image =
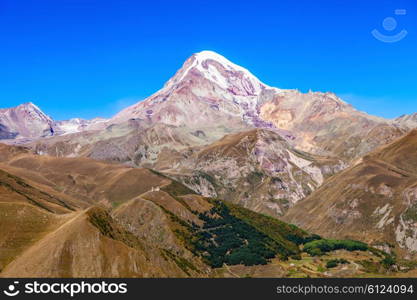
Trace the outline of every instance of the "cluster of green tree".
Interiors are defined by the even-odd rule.
[[[341,258],[342,259],[332,259],[328,261],[327,260],[326,267],[329,268],[333,268],[339,265],[340,264],[349,264],[349,261],[345,259]]]
[[[268,260],[276,256],[283,260],[288,258],[301,259],[299,246],[304,244],[303,251],[313,256],[318,256],[331,251],[342,249],[353,251],[357,250],[370,251],[382,259],[378,264],[388,268],[396,264],[396,257],[361,242],[352,240],[337,240],[323,239],[318,235],[309,233],[295,226],[265,215],[251,211],[240,206],[214,199],[205,199],[213,203],[213,207],[208,213],[199,213],[190,209],[180,196],[187,194],[195,194],[192,190],[173,180],[169,185],[163,187],[162,189],[180,202],[194,214],[204,221],[205,226],[201,227],[193,223],[186,222],[169,212],[164,210],[178,226],[173,230],[187,248],[195,254],[203,256],[204,260],[213,267],[220,267],[225,263],[230,265],[241,264],[249,265],[266,264]],[[97,218],[92,218],[91,222],[108,235],[113,232],[107,223]],[[335,264],[344,263],[340,261],[329,261],[330,267]],[[166,176],[155,171],[151,170],[157,174]]]
[[[381,264],[386,268],[388,269],[395,264],[396,264],[396,261],[394,257],[390,255],[385,255],[384,259],[381,260]]]
[[[273,257],[278,256],[282,259],[286,259],[297,252],[286,248],[277,241],[257,229],[243,220],[231,214],[230,209],[223,203],[219,201],[214,201],[214,207],[208,212],[199,214],[199,217],[205,222],[203,228],[195,233],[198,238],[194,240],[194,248],[202,254],[207,263],[213,267],[220,267],[225,263],[229,265],[243,264],[246,265],[254,265],[265,264]]]
[[[226,202],[225,204],[230,210],[231,214],[244,221],[270,237],[281,244],[284,248],[291,249],[293,252],[298,253],[300,248],[297,246],[317,239],[321,239],[321,237],[317,235],[312,235],[292,224],[289,224],[272,217],[251,211],[240,206]]]
[[[370,246],[365,243],[359,241],[351,240],[338,240],[324,239],[320,239],[309,242],[304,245],[303,251],[313,256],[319,256],[331,251],[342,249],[349,251],[370,251],[375,255],[381,258],[379,264],[388,269],[397,263],[394,255],[391,255],[385,252]],[[333,265],[334,261],[329,264]]]
[[[304,245],[303,251],[313,256],[319,256],[327,252],[333,251],[335,250],[344,249],[348,251],[353,251],[358,250],[365,251],[369,249],[368,245],[362,242],[351,240],[341,240],[323,239],[318,240],[314,240],[305,244]]]
[[[288,234],[287,237],[287,239],[293,242],[298,245],[305,244],[309,243],[316,240],[321,240],[322,238],[322,237],[316,234],[315,234],[304,236],[293,234]]]
[[[289,256],[300,254],[298,245],[309,234],[295,226],[261,214],[250,211],[244,208],[215,199],[206,199],[214,205],[210,212],[202,213],[191,210],[186,203],[183,203],[192,213],[198,215],[200,219],[204,221],[203,227],[183,221],[171,213],[166,211],[177,226],[174,232],[194,254],[202,256],[206,263],[213,267],[220,267],[225,263],[231,265],[241,264],[250,265],[266,264],[272,258],[288,259]],[[161,189],[182,203],[181,195],[194,193],[190,190],[175,181]]]
[[[357,263],[361,264],[367,273],[374,273],[372,274],[382,273],[392,269],[397,270],[394,266],[398,264],[398,265],[402,266],[402,262],[397,262],[394,256],[387,254],[385,254],[383,259],[379,261],[369,260],[371,259],[363,260],[362,260]]]

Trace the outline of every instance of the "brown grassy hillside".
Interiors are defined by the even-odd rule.
[[[389,250],[391,244],[402,255],[407,257],[414,256],[417,248],[417,129],[402,138],[367,155],[355,165],[327,180],[321,188],[289,210],[284,219],[307,229],[329,237],[350,238],[358,239],[382,246]]]
[[[268,217],[253,213],[254,219],[250,221],[245,217],[249,212],[242,208],[238,215],[221,201],[202,197],[183,185],[153,171],[97,161],[85,158],[60,158],[36,155],[24,149],[2,146],[3,158],[0,162],[0,205],[2,209],[0,215],[1,235],[0,242],[0,276],[5,277],[208,277],[212,267],[222,266],[223,261],[233,264],[243,263],[248,265],[266,263],[274,256],[284,259],[300,252],[297,241],[309,236],[306,232],[278,221],[272,223]],[[271,229],[261,224],[274,224]]]

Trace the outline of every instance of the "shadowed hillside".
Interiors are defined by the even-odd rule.
[[[417,129],[402,138],[375,151],[357,162],[357,164],[334,176],[325,182],[321,188],[289,210],[284,219],[307,229],[329,237],[355,238],[380,246],[388,251],[395,249],[405,257],[415,256],[417,249],[417,233],[416,229],[417,213]]]
[[[299,241],[310,235],[297,228],[238,207],[226,205],[221,201],[200,196],[181,184],[147,169],[138,169],[81,158],[59,158],[35,155],[21,148],[2,146],[4,160],[0,164],[0,168],[8,171],[0,171],[0,186],[2,190],[0,201],[1,210],[2,249],[0,257],[1,276],[8,277],[208,277],[212,267],[220,267],[224,264],[264,265],[275,257],[283,259],[300,253]],[[62,200],[57,195],[65,196]]]

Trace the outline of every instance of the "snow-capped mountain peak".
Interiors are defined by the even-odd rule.
[[[194,54],[185,62],[183,66],[172,79],[168,81],[165,87],[170,87],[186,80],[188,75],[195,74],[197,73],[221,88],[230,92],[236,95],[247,96],[258,96],[264,88],[271,88],[263,83],[247,69],[235,64],[216,52],[206,50]]]
[[[2,131],[8,134],[3,134],[6,138],[10,136],[14,137],[16,136],[24,138],[28,138],[44,136],[49,136],[53,134],[53,128],[52,130],[53,120],[40,110],[41,109],[31,102],[27,102],[16,107],[3,109],[0,109],[0,123],[2,126]]]
[[[212,51],[203,51],[192,55],[166,84],[163,88],[145,100],[137,103],[121,111],[108,122],[113,123],[121,123],[134,118],[145,120],[151,123],[158,122],[177,126],[187,124],[191,126],[197,126],[209,123],[223,123],[226,127],[228,122],[242,122],[246,124],[259,123],[257,110],[264,91],[268,90],[273,94],[282,91],[276,88],[272,88],[263,83],[248,70],[230,61],[221,55]],[[268,127],[271,125],[263,123],[261,127]]]
[[[97,118],[90,120],[86,120],[78,118],[74,118],[69,120],[59,121],[55,121],[41,110],[38,106],[31,102],[26,102],[15,107],[0,109],[0,140],[12,140],[14,139],[25,142],[43,137],[45,137],[75,133],[88,130],[99,130],[105,128],[107,119]]]
[[[34,118],[48,122],[52,122],[52,119],[41,110],[38,106],[31,102],[27,102],[17,106],[14,110],[15,111],[21,111],[30,114],[30,117]],[[13,109],[8,110],[11,111],[13,111]]]
[[[55,122],[54,127],[56,134],[61,135],[65,135],[84,131],[91,130],[103,129],[107,120],[102,118],[96,118],[89,120],[78,118],[73,118],[68,120],[60,121]]]

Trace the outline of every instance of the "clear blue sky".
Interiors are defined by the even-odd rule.
[[[109,117],[124,107],[148,96],[159,89],[193,52],[212,50],[249,69],[265,83],[282,88],[297,88],[303,91],[333,91],[361,110],[385,117],[393,117],[406,113],[417,112],[417,0],[367,1],[362,0],[302,1],[243,1],[178,1],[34,0],[0,0],[0,107],[11,107],[30,100],[56,119],[78,117],[91,118],[97,116]],[[377,40],[370,34],[374,28],[385,34],[393,35],[406,28],[408,35],[398,43],[384,43]],[[387,17],[395,17],[397,28],[388,33],[381,23]],[[394,9],[407,9],[407,15],[394,15]]]

